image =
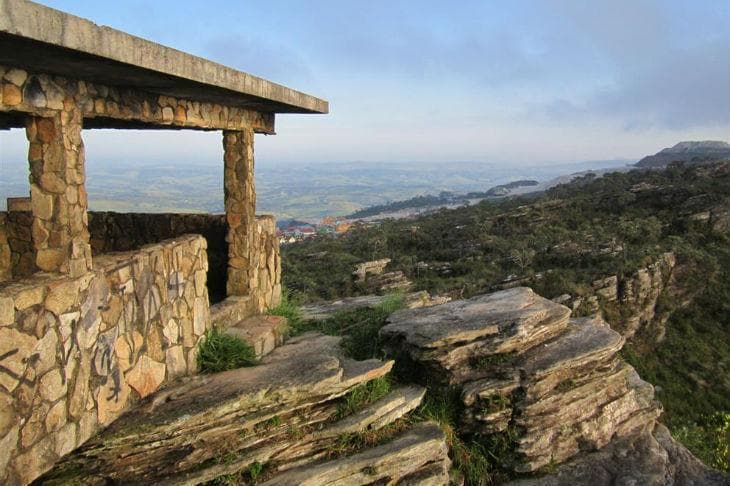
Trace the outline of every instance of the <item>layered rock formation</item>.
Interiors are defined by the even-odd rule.
[[[371,261],[358,264],[353,274],[355,282],[366,288],[371,292],[380,294],[397,291],[407,291],[412,287],[412,283],[402,271],[385,272],[385,268],[392,261],[388,258],[379,260]]]
[[[415,374],[427,380],[459,387],[465,411],[462,427],[466,433],[490,434],[508,431],[518,460],[510,467],[516,472],[531,472],[547,465],[562,462],[581,453],[598,450],[619,439],[650,433],[661,410],[660,406],[653,398],[653,387],[639,378],[635,371],[617,356],[625,340],[598,318],[571,319],[568,308],[537,296],[529,288],[516,288],[426,309],[405,310],[394,313],[381,331],[388,353],[400,360],[411,361],[421,372]]]
[[[338,338],[311,333],[293,339],[264,358],[258,366],[189,379],[156,394],[64,460],[40,480],[73,482],[77,484],[198,484],[231,475],[242,478],[255,475],[269,484],[385,484],[446,484],[450,464],[443,434],[435,425],[426,423],[410,428],[396,421],[420,405],[425,390],[417,386],[400,386],[361,409],[350,410],[353,393],[389,372],[394,362],[377,360],[355,361],[341,355]],[[381,432],[382,443],[371,444],[357,440],[359,434]]]
[[[597,314],[601,309],[600,301],[610,305],[619,305],[630,312],[623,312],[627,317],[620,322],[612,323],[612,327],[629,341],[638,332],[646,330],[652,341],[662,342],[665,332],[665,325],[669,316],[669,312],[657,312],[657,304],[662,293],[669,290],[674,294],[682,293],[673,284],[673,277],[677,264],[674,252],[665,252],[652,263],[627,276],[620,277],[613,275],[593,281],[591,285],[594,294],[575,298],[567,294],[553,298],[554,302],[569,305],[573,310],[582,309]]]

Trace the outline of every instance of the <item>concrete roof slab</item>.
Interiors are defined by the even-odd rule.
[[[60,75],[85,79],[101,83],[138,88],[157,94],[242,107],[269,113],[328,113],[328,102],[321,99],[193,55],[146,40],[27,0],[0,0],[0,63]]]

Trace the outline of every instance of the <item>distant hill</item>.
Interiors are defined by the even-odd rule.
[[[698,163],[703,163],[717,160],[730,159],[730,144],[722,141],[687,141],[679,143],[672,147],[664,149],[654,155],[644,157],[634,165],[643,168],[654,168],[663,167],[673,162]]]
[[[444,191],[437,195],[421,195],[405,200],[397,201],[381,205],[376,205],[361,209],[347,216],[347,218],[356,219],[385,215],[390,215],[396,212],[410,209],[417,210],[433,210],[443,207],[451,207],[484,199],[502,197],[509,195],[511,191],[518,188],[538,186],[540,182],[533,180],[519,180],[495,186],[484,192],[471,192],[459,195]]]

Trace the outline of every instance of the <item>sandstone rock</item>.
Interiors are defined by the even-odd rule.
[[[25,372],[27,365],[27,361],[37,343],[37,339],[24,333],[19,332],[13,328],[0,328],[0,356],[3,356],[2,365],[7,371],[0,371],[0,383],[7,391],[12,392],[17,386],[19,382],[19,377],[25,376]]]
[[[305,466],[289,471],[263,483],[268,486],[289,485],[313,486],[342,484],[353,485],[386,484],[401,484],[401,480],[407,483],[409,476],[418,476],[420,485],[426,483],[427,479],[433,484],[448,484],[450,463],[448,456],[448,450],[443,432],[435,423],[424,423],[417,426],[391,442],[343,459],[335,460],[312,466]],[[429,471],[425,474],[419,474],[425,470]]]
[[[599,318],[569,319],[569,309],[537,296],[528,289],[516,288],[432,308],[400,311],[392,315],[381,333],[390,354],[407,357],[424,372],[417,375],[420,379],[460,386],[465,407],[461,428],[466,432],[494,434],[510,429],[518,461],[510,465],[517,472],[530,472],[553,462],[562,462],[584,451],[600,449],[615,438],[633,435],[652,427],[662,408],[653,400],[653,387],[640,379],[634,370],[617,357],[625,339]]]
[[[355,270],[352,275],[355,276],[357,281],[365,281],[368,275],[378,275],[382,273],[387,265],[391,260],[388,258],[378,260],[361,263],[357,265]]]
[[[125,374],[125,381],[143,398],[156,391],[164,380],[165,376],[166,368],[165,364],[154,361],[148,355],[141,355],[136,364],[130,371]]]
[[[66,385],[59,370],[55,369],[50,371],[41,377],[39,384],[39,393],[42,398],[50,402],[53,402],[66,394]]]
[[[21,91],[18,87],[13,84],[9,83],[2,83],[2,96],[3,104],[10,106],[14,106],[20,104],[22,101],[22,95]]]
[[[8,395],[0,391],[0,439],[6,436],[17,424],[17,420],[16,411],[14,407],[13,399]]]
[[[373,360],[358,362],[342,357],[338,338],[311,333],[293,339],[264,358],[259,366],[228,371],[214,375],[195,377],[151,396],[140,406],[115,422],[106,430],[60,464],[50,475],[83,474],[85,484],[93,484],[109,480],[119,481],[140,480],[197,483],[209,480],[235,467],[239,470],[254,462],[303,460],[321,455],[325,440],[335,440],[341,430],[351,430],[355,427],[381,425],[400,416],[419,404],[423,390],[416,388],[401,389],[371,405],[370,419],[353,414],[349,427],[343,426],[329,434],[324,426],[339,412],[338,404],[342,395],[360,384],[382,376],[390,370],[392,363]],[[239,460],[235,465],[218,463],[223,450],[235,452]],[[305,433],[298,442],[290,437],[291,427],[301,427]]]
[[[286,318],[280,316],[264,315],[247,318],[237,323],[225,330],[226,334],[237,337],[250,344],[254,349],[257,358],[260,358],[270,353],[275,348],[283,343],[287,330],[287,322]]]
[[[0,326],[9,326],[13,324],[15,320],[15,311],[14,306],[13,299],[6,297],[0,297]]]
[[[555,471],[539,477],[523,479],[507,483],[511,486],[561,486],[565,485],[586,486],[634,485],[661,486],[673,484],[682,485],[727,485],[730,481],[730,477],[724,474],[706,467],[671,437],[667,429],[662,424],[657,424],[654,428],[626,437],[613,440],[609,445],[600,451],[588,453],[557,467]]]
[[[392,314],[380,332],[387,350],[395,355],[405,352],[409,358],[424,365],[434,371],[434,378],[453,383],[463,382],[467,376],[483,374],[472,364],[482,356],[498,354],[506,358],[512,353],[518,353],[559,334],[567,326],[570,310],[534,294],[530,288],[516,288],[424,309],[402,310]]]

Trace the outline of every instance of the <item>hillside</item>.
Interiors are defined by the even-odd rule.
[[[600,178],[590,175],[553,188],[534,198],[483,202],[470,207],[442,211],[408,221],[385,221],[377,228],[359,229],[339,239],[318,239],[288,247],[283,251],[284,283],[294,297],[303,300],[332,299],[366,292],[350,275],[356,263],[390,257],[389,270],[401,271],[414,283],[412,288],[462,298],[519,285],[531,286],[538,294],[571,305],[576,316],[601,312],[610,325],[629,341],[622,352],[643,378],[657,386],[657,396],[666,409],[662,419],[672,433],[707,463],[727,469],[726,445],[730,431],[730,312],[730,162],[698,166],[672,165],[664,171],[636,171],[607,174]]]
[[[637,167],[646,168],[655,168],[664,167],[673,162],[698,163],[703,163],[730,158],[730,144],[722,141],[686,141],[678,143],[672,147],[666,148],[653,155],[647,156],[643,158],[635,164]]]

